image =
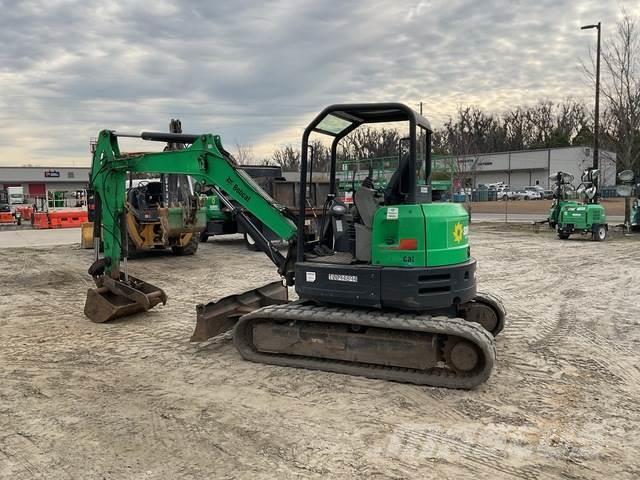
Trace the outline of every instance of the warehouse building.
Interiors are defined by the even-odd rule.
[[[49,207],[59,207],[76,206],[83,201],[84,192],[88,188],[90,167],[10,167],[0,166],[0,189],[6,189],[10,187],[22,187],[25,204],[35,204],[43,207],[46,201]]]
[[[593,150],[589,147],[566,147],[548,149],[516,151],[453,157],[439,158],[435,160],[435,169],[443,171],[452,170],[455,177],[465,179],[474,186],[502,183],[515,187],[539,185],[546,189],[551,187],[552,182],[548,177],[558,171],[566,172],[571,174],[575,177],[574,185],[579,184],[582,171],[593,164]],[[600,150],[599,157],[601,175],[600,186],[609,187],[616,185],[616,155],[612,152]]]

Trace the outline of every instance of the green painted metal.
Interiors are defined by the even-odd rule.
[[[364,178],[371,173],[374,186],[379,189],[384,189],[395,171],[398,169],[398,156],[387,156],[383,157],[379,157],[355,159],[344,159],[338,162],[337,167],[338,191],[343,192],[348,192],[352,190],[352,184],[359,185]],[[433,156],[433,163],[432,176],[443,176],[447,179],[431,179],[431,186],[434,191],[451,191],[453,178],[455,173],[453,162],[453,157],[449,157]],[[426,183],[423,176],[417,177],[417,185],[423,185]]]
[[[573,230],[587,232],[592,230],[593,226],[607,223],[605,210],[602,205],[593,203],[584,203],[573,200],[556,200],[549,210],[549,221],[551,226],[563,231],[566,225],[573,225]]]
[[[206,221],[215,221],[220,220],[222,221],[231,219],[231,215],[227,212],[222,211],[221,204],[219,197],[215,194],[211,194],[206,196],[204,209],[206,214]]]
[[[372,261],[373,265],[412,267],[421,267],[451,265],[466,262],[469,258],[468,229],[468,214],[461,205],[450,203],[432,203],[428,204],[387,206],[380,207],[376,212],[372,227]],[[414,250],[401,250],[402,244],[401,240],[413,240],[417,241]]]
[[[431,182],[432,188],[434,191],[439,190],[446,191],[450,191],[452,187],[452,183],[451,180],[432,180]]]
[[[184,232],[187,224],[185,216],[185,210],[181,207],[171,207],[167,209],[167,221],[166,230],[169,236],[177,235],[177,236]],[[202,230],[206,225],[206,212],[202,209],[198,209],[195,215],[195,219],[190,225],[193,230]]]
[[[125,192],[127,172],[163,173],[185,174],[206,185],[216,185],[232,199],[255,215],[283,240],[292,240],[296,234],[296,225],[284,215],[285,207],[277,204],[244,172],[236,168],[221,152],[222,146],[220,137],[209,134],[202,135],[188,148],[182,150],[148,153],[121,155],[116,135],[105,129],[99,135],[92,163],[91,184],[101,202],[104,251],[105,258],[110,259],[105,271],[113,276],[118,276],[121,253],[121,235],[120,221],[125,209]]]
[[[579,202],[572,200],[555,200],[549,210],[549,219],[552,226],[558,225],[560,217],[560,213],[565,206],[575,206],[579,205]]]
[[[461,204],[451,203],[432,203],[422,205],[427,227],[427,266],[436,266],[451,265],[466,262],[470,257],[468,233],[469,229],[469,214]]]
[[[388,266],[421,267],[426,265],[427,258],[426,253],[425,218],[420,205],[397,205],[379,207],[374,216],[372,227],[372,237],[371,244],[373,265]],[[415,249],[407,250],[401,250],[401,240],[415,240],[416,244]]]
[[[561,227],[569,224],[573,225],[575,230],[581,230],[585,231],[592,230],[593,225],[606,224],[606,216],[604,207],[599,204],[569,204],[563,206],[560,211],[559,221],[558,223]]]

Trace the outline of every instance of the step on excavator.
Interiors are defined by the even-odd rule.
[[[469,255],[468,216],[461,204],[431,202],[431,128],[428,120],[400,102],[369,104],[340,104],[327,107],[309,125],[303,133],[298,201],[305,205],[310,159],[314,156],[308,140],[313,133],[328,136],[331,142],[330,189],[322,210],[322,225],[314,239],[305,234],[304,217],[293,214],[266,194],[236,163],[224,149],[219,136],[157,133],[126,134],[105,130],[100,133],[93,161],[91,182],[96,192],[96,235],[104,233],[104,257],[97,257],[89,270],[97,287],[88,291],[84,314],[97,323],[149,310],[168,299],[163,290],[128,274],[124,193],[127,172],[187,174],[202,185],[210,186],[277,267],[282,281],[196,307],[197,321],[191,341],[204,341],[232,329],[234,345],[244,359],[265,364],[304,368],[440,387],[470,389],[489,379],[496,357],[494,338],[503,329],[506,313],[501,301],[492,295],[476,292],[476,260]],[[410,133],[397,144],[398,166],[384,188],[378,188],[366,177],[354,194],[353,206],[337,200],[336,161],[339,142],[361,125],[403,121]],[[184,143],[187,147],[177,151],[125,154],[120,152],[117,138],[125,136],[151,141]],[[255,217],[286,243],[286,252],[267,240],[251,221]],[[288,286],[294,286],[299,300],[288,301]]]

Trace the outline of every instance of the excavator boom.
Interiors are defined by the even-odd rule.
[[[280,205],[258,186],[248,174],[238,168],[234,160],[223,148],[219,136],[208,134],[198,135],[146,132],[136,135],[103,130],[99,136],[92,164],[91,184],[96,196],[96,220],[94,224],[94,236],[96,259],[89,271],[98,287],[88,292],[85,313],[92,321],[101,322],[147,310],[161,302],[166,303],[166,295],[158,288],[128,275],[126,264],[127,252],[127,227],[125,207],[125,194],[127,173],[187,174],[197,182],[214,188],[223,202],[236,211],[238,219],[276,265],[281,275],[292,279],[292,269],[288,265],[287,259],[253,225],[249,216],[244,213],[245,208],[282,239],[294,246],[297,230],[293,217],[284,206]],[[117,141],[118,137],[135,137],[150,141],[187,143],[192,145],[181,150],[158,152],[122,154]],[[99,258],[101,239],[103,244],[104,256]],[[123,260],[124,273],[119,268]]]

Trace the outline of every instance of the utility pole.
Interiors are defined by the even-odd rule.
[[[421,101],[419,105],[420,107],[420,115],[423,115],[423,102]]]
[[[596,24],[586,25],[580,28],[583,29],[597,29],[597,44],[596,67],[595,108],[594,132],[593,169],[599,169],[599,101],[600,79],[600,67],[601,45],[601,21]],[[597,179],[595,179],[596,187],[597,188]]]

